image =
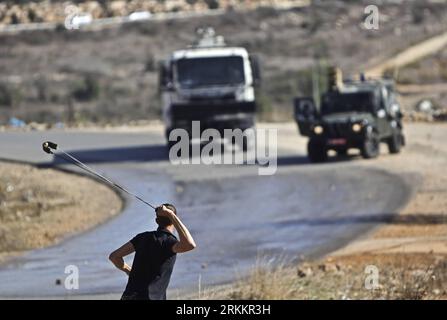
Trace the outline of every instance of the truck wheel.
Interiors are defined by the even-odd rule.
[[[310,161],[315,163],[324,162],[326,161],[328,157],[327,155],[327,151],[323,143],[314,141],[313,140],[309,140],[307,148],[308,153],[308,157]]]
[[[237,150],[239,150],[243,152],[246,152],[255,148],[256,141],[256,137],[250,138],[249,137],[244,135],[242,141],[240,141],[237,139],[233,139],[229,142],[233,147],[237,146]],[[244,131],[254,127],[249,127],[247,128],[235,128]]]
[[[399,153],[402,147],[403,143],[403,136],[400,129],[395,129],[393,132],[392,136],[390,138],[389,137],[387,142],[389,151],[391,154],[395,154]]]
[[[173,145],[177,143],[176,141],[171,141],[169,140],[170,132],[173,130],[169,128],[168,128],[166,129],[165,130],[165,139],[166,137],[168,151],[170,150]]]
[[[178,142],[175,141],[168,141],[167,144],[168,152],[170,151],[173,146]]]
[[[177,141],[170,141],[169,138],[171,131],[175,129],[173,129],[169,128],[165,130],[165,136],[167,143],[168,153],[172,147],[173,146],[178,143],[180,139],[177,139]],[[191,144],[191,141],[190,142]]]
[[[368,134],[363,143],[363,145],[361,149],[361,154],[363,158],[368,159],[377,157],[379,154],[379,148],[380,142],[378,137],[376,133],[374,132],[370,132],[372,133]]]
[[[255,145],[255,139],[249,139],[248,137],[244,136],[242,142],[242,144],[238,144],[239,148],[244,152],[246,152],[253,149]]]

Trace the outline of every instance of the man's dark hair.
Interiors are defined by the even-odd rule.
[[[166,217],[158,217],[157,215],[156,219],[156,223],[160,226],[158,227],[164,228],[170,225],[172,225],[172,223],[170,219]],[[169,203],[164,203],[163,205],[174,212],[174,214],[178,215],[177,214],[177,211],[174,205],[173,205]]]

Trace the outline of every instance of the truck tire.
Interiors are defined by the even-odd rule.
[[[171,131],[175,129],[169,128],[165,130],[165,136],[167,144],[166,147],[167,145],[168,153],[169,153],[172,147],[179,142],[179,140],[175,141],[170,141],[169,138]],[[191,143],[191,141],[188,142]]]
[[[168,151],[169,153],[169,151],[173,145],[177,143],[176,141],[170,141],[169,138],[170,134],[172,130],[171,128],[167,128],[166,130],[165,128],[165,136],[167,144]]]
[[[309,160],[314,163],[319,163],[324,162],[326,161],[328,157],[327,152],[325,145],[321,142],[315,141],[311,139],[312,140],[309,140],[307,148]]]
[[[246,152],[255,148],[256,141],[256,137],[253,137],[253,139],[249,139],[248,137],[244,135],[242,141],[240,141],[237,139],[233,139],[229,142],[233,147],[237,147],[237,149],[243,152]],[[252,127],[233,127],[233,130],[238,129],[242,130],[240,131],[245,131],[245,130],[254,128],[254,126],[250,126]]]
[[[249,139],[248,137],[244,136],[242,142],[242,143],[233,142],[238,146],[238,147],[241,151],[246,152],[253,149],[255,146],[255,139]]]
[[[366,159],[375,158],[379,155],[379,151],[380,141],[376,132],[373,131],[367,135],[364,140],[363,145],[361,149],[361,153],[362,157]]]
[[[390,138],[388,138],[387,143],[389,151],[391,154],[395,154],[399,153],[402,147],[403,143],[403,137],[402,133],[400,129],[396,129],[392,131],[394,132]]]

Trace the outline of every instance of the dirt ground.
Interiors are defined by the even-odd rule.
[[[39,169],[28,165],[0,162],[0,262],[23,253],[28,250],[39,248],[54,244],[65,238],[93,227],[120,213],[122,206],[122,201],[116,193],[105,186],[88,178],[51,169]]]
[[[356,160],[359,164],[384,169],[406,176],[417,185],[415,192],[408,204],[394,217],[389,219],[372,232],[318,261],[305,261],[294,267],[286,264],[272,267],[260,262],[255,265],[250,276],[230,285],[205,288],[200,293],[195,293],[190,298],[215,299],[447,299],[447,175],[445,170],[447,163],[447,143],[445,139],[447,132],[447,123],[410,123],[406,125],[407,146],[400,155],[388,155],[386,147],[381,150],[381,156],[374,160]],[[370,281],[368,266],[377,267],[378,280],[376,289],[367,289],[364,283]]]

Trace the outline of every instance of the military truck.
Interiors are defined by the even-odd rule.
[[[346,155],[350,148],[359,149],[363,158],[376,158],[379,154],[379,145],[383,142],[387,144],[390,153],[398,153],[405,144],[402,123],[402,114],[392,80],[383,79],[367,80],[362,75],[358,81],[341,82],[340,76],[332,74],[332,81],[330,81],[330,89],[321,96],[321,106],[316,106],[312,98],[296,98],[294,102],[295,112],[295,118],[301,135],[309,137],[307,148],[309,158],[311,162],[325,162],[328,158],[328,150],[334,150],[340,155]]]
[[[162,110],[165,127],[165,134],[169,145],[176,142],[169,141],[170,132],[177,128],[183,128],[191,134],[192,121],[200,121],[201,130],[212,128],[222,131],[226,129],[239,129],[244,130],[254,126],[256,107],[255,89],[260,83],[260,70],[257,57],[249,54],[245,48],[227,46],[222,36],[217,36],[212,28],[201,28],[197,30],[198,40],[187,48],[173,52],[167,60],[162,63],[160,70],[160,87],[162,102]]]

